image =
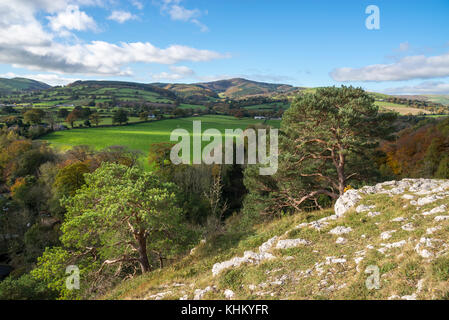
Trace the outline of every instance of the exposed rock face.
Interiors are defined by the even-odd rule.
[[[228,289],[227,288],[224,292],[224,294],[227,299],[231,299],[234,298],[235,294],[232,290]]]
[[[212,270],[212,274],[215,276],[219,274],[222,271],[229,268],[238,267],[243,264],[257,264],[264,260],[269,260],[275,258],[272,254],[268,252],[274,245],[278,239],[277,235],[264,243],[259,247],[259,254],[252,251],[245,251],[243,257],[235,257],[229,260],[219,263],[214,264]]]
[[[359,194],[358,190],[351,189],[347,191],[336,201],[334,208],[335,213],[338,217],[343,216],[346,212],[347,211],[358,203],[362,198]]]
[[[357,204],[361,200],[363,195],[380,193],[389,195],[390,196],[402,194],[404,199],[410,200],[411,205],[420,207],[431,203],[449,196],[449,181],[445,180],[431,179],[404,179],[400,181],[390,181],[379,183],[374,186],[366,186],[358,190],[352,189],[345,192],[336,202],[334,208],[335,214],[339,217],[343,216],[346,212]],[[355,210],[359,213],[373,209],[372,206],[359,205]],[[446,207],[435,209],[439,212],[445,211]],[[415,196],[424,196],[417,198],[415,201]],[[434,210],[434,212],[425,214],[437,213]],[[410,193],[415,193],[415,195],[411,195]]]
[[[287,239],[285,240],[279,240],[276,246],[277,249],[285,249],[297,247],[303,245],[307,245],[311,242],[303,239]]]
[[[214,286],[209,286],[204,289],[196,289],[194,293],[194,300],[201,300],[205,294],[211,291],[216,291],[216,287]]]
[[[328,232],[335,235],[339,235],[348,233],[352,231],[352,228],[350,227],[338,226]]]
[[[382,299],[394,299],[411,300],[432,297],[429,292],[430,284],[425,283],[426,276],[409,284],[412,288],[406,296],[401,292],[397,292],[393,284],[399,278],[403,279],[404,257],[417,257],[425,265],[443,256],[449,257],[449,244],[446,231],[449,226],[449,180],[405,179],[400,181],[389,181],[355,190],[349,190],[337,200],[334,209],[336,214],[311,221],[303,218],[286,229],[276,229],[279,235],[274,237],[272,231],[263,234],[267,240],[258,247],[244,247],[252,251],[247,251],[226,261],[215,263],[212,268],[213,279],[205,289],[195,289],[195,284],[191,284],[191,291],[187,294],[183,290],[177,295],[183,299],[203,299],[213,297],[232,299],[245,297],[244,285],[230,289],[216,289],[223,270],[240,267],[249,268],[258,265],[257,269],[266,271],[261,274],[262,282],[246,285],[252,296],[284,298],[285,291],[280,293],[279,286],[301,285],[303,279],[307,278],[314,293],[332,296],[349,285],[352,278],[358,274],[367,277],[368,262],[377,267],[390,260],[395,261],[396,266],[381,276],[379,293],[383,287],[393,289],[382,293]],[[290,270],[296,265],[293,261],[302,261],[304,252],[314,257],[309,266],[300,269]],[[170,290],[147,296],[152,299],[164,299],[173,295],[175,288],[171,285]],[[365,199],[369,194],[378,194],[382,196]],[[301,248],[298,250],[285,251],[290,248]],[[296,291],[292,290],[291,294],[295,298]],[[298,235],[298,239],[290,239],[294,235]],[[358,221],[363,221],[362,227]],[[351,210],[351,215],[346,213]]]

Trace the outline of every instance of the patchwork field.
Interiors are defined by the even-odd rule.
[[[244,129],[251,125],[263,122],[262,121],[248,118],[238,119],[228,116],[216,116],[210,116],[194,117],[178,119],[171,119],[124,126],[101,128],[88,128],[54,132],[47,135],[42,138],[58,148],[65,149],[78,145],[88,145],[98,149],[113,145],[121,145],[126,146],[132,149],[142,151],[146,158],[150,145],[154,143],[169,142],[171,132],[175,129],[180,128],[186,129],[191,133],[193,120],[198,120],[202,121],[202,129],[203,131],[209,128],[215,128],[224,133],[225,129],[234,129],[239,128]],[[274,127],[279,127],[280,121],[276,120],[272,120],[267,123]]]

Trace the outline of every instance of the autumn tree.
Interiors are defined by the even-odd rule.
[[[74,122],[78,120],[79,118],[79,116],[77,112],[73,111],[69,113],[65,121],[69,124],[70,124],[73,129],[74,126]]]
[[[96,112],[92,113],[89,117],[89,118],[92,122],[93,123],[97,126],[98,126],[101,121],[101,118],[98,112]]]
[[[23,116],[26,123],[37,124],[41,123],[45,113],[43,110],[39,109],[31,109],[27,111],[26,111]]]
[[[148,120],[149,112],[145,111],[141,112],[139,114],[139,119],[142,120]]]
[[[56,176],[54,186],[56,192],[62,195],[69,196],[73,196],[78,189],[85,183],[84,174],[89,172],[89,168],[86,164],[81,162],[77,162],[69,165],[61,169]]]

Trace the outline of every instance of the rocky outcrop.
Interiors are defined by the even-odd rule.
[[[235,257],[229,260],[219,263],[214,264],[212,270],[212,274],[215,276],[219,274],[222,271],[226,269],[238,267],[243,264],[257,264],[265,260],[269,260],[275,257],[269,252],[278,238],[277,236],[270,239],[264,243],[259,247],[259,253],[251,251],[245,251],[243,257]]]
[[[404,199],[410,200],[410,204],[414,206],[422,206],[444,198],[449,196],[449,180],[427,179],[404,179],[400,181],[390,181],[379,183],[374,186],[366,186],[360,189],[351,189],[345,192],[336,202],[334,206],[335,215],[341,218],[347,211],[353,207],[362,199],[364,195],[380,193],[381,194],[386,194],[390,196],[402,194]],[[370,210],[375,208],[361,205],[356,208],[356,212],[362,212]],[[412,200],[416,197],[419,197],[415,200]],[[408,194],[410,193],[414,193],[414,195]]]
[[[449,229],[449,180],[405,179],[399,181],[390,181],[347,191],[337,201],[334,208],[335,214],[323,217],[325,211],[313,212],[305,218],[300,215],[286,217],[288,224],[268,223],[254,239],[269,239],[254,249],[245,242],[245,252],[230,259],[213,265],[210,281],[198,290],[196,276],[191,280],[190,287],[164,287],[163,291],[149,295],[148,299],[165,299],[175,296],[184,299],[244,299],[256,297],[282,299],[322,296],[331,299],[351,299],[366,298],[357,296],[352,289],[355,281],[368,278],[377,267],[380,271],[379,276],[379,288],[370,289],[366,297],[374,299],[399,299],[404,300],[437,299],[446,295],[432,289],[438,288],[443,282],[434,277],[430,265],[442,260],[449,266],[449,244],[447,233]],[[236,274],[242,274],[241,284],[228,288],[222,286],[222,280],[228,276],[221,272],[243,266],[245,270],[236,270]],[[257,277],[245,277],[252,272],[257,269]],[[420,266],[424,266],[420,273],[415,272]]]

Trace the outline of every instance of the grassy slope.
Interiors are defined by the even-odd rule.
[[[222,132],[226,129],[234,129],[239,128],[244,129],[252,124],[261,123],[261,121],[247,118],[239,120],[233,117],[225,116],[203,116],[199,117],[194,117],[178,119],[172,119],[125,126],[102,128],[90,128],[53,132],[41,138],[48,141],[53,145],[65,149],[78,145],[89,145],[99,149],[112,145],[119,145],[128,146],[129,148],[142,151],[146,157],[151,144],[162,142],[169,142],[171,132],[175,129],[182,128],[192,131],[192,120],[202,121],[202,129],[203,131],[209,128],[216,128]],[[273,120],[268,123],[273,126],[279,127],[280,121]]]
[[[443,104],[444,105],[449,106],[449,95],[426,95],[430,101]]]
[[[375,101],[375,104],[380,107],[380,108],[397,112],[402,115],[413,114],[411,115],[416,115],[422,113],[426,114],[430,114],[431,112],[427,110],[424,109],[414,108],[404,105],[388,102],[379,101]]]
[[[189,84],[171,84],[155,83],[157,86],[175,91],[181,96],[196,95],[213,98],[241,98],[245,96],[271,94],[293,91],[295,88],[289,85],[268,83],[258,82],[240,78],[236,78],[230,79],[209,82]]]
[[[449,259],[447,253],[432,261],[421,257],[414,249],[421,237],[433,238],[434,247],[428,250],[436,252],[446,248],[449,229],[449,220],[436,222],[435,216],[448,214],[448,212],[425,216],[420,213],[443,204],[449,205],[449,197],[421,207],[417,209],[399,195],[390,197],[385,194],[367,195],[359,204],[376,205],[375,210],[382,213],[376,217],[367,217],[367,212],[359,213],[352,209],[346,213],[344,217],[331,221],[329,225],[319,231],[309,227],[299,229],[295,228],[299,223],[312,221],[333,214],[333,210],[326,210],[284,217],[271,222],[258,225],[243,233],[229,232],[198,246],[193,255],[188,255],[179,262],[163,270],[158,270],[123,283],[103,299],[146,299],[158,293],[165,293],[164,299],[178,299],[183,296],[192,299],[196,288],[203,289],[208,286],[216,286],[216,290],[206,294],[203,299],[224,299],[224,289],[232,289],[235,293],[235,299],[386,299],[393,296],[404,296],[416,294],[418,299],[440,299],[449,297]],[[309,240],[312,244],[284,250],[272,250],[276,258],[257,265],[244,265],[237,268],[226,270],[214,277],[211,271],[213,265],[236,256],[242,256],[247,249],[257,252],[258,246],[274,236],[292,239],[298,238]],[[377,265],[380,269],[380,289],[368,290],[364,284],[369,275],[364,273],[368,265]],[[353,231],[342,236],[348,241],[344,244],[336,244],[337,236],[328,232],[337,226],[351,227]],[[402,248],[391,248],[383,254],[378,251],[382,243],[394,243],[405,239],[406,243]],[[324,263],[316,267],[317,263],[326,262],[326,257],[345,258],[347,263]],[[390,230],[397,230],[389,240],[380,238],[381,233]],[[408,222],[412,222],[415,230],[409,232],[400,228]],[[442,228],[431,235],[426,235],[426,229],[437,226]],[[364,258],[357,267],[354,258],[361,256],[360,251],[366,251]],[[402,222],[392,222],[397,217],[402,217],[406,220]],[[417,289],[419,279],[421,284],[421,290]],[[374,248],[368,249],[368,244]]]
[[[32,97],[21,94],[14,96],[18,101],[23,98],[25,103],[32,103],[38,106],[48,107],[60,104],[70,104],[85,105],[92,100],[96,103],[112,102],[114,97],[118,101],[124,102],[128,101],[135,102],[166,103],[172,103],[176,97],[173,92],[160,88],[145,84],[124,82],[108,81],[78,81],[64,87],[54,87],[50,89],[42,91]]]
[[[50,88],[50,86],[44,83],[37,81],[29,79],[23,78],[16,78],[10,79],[0,78],[0,93],[9,94],[18,91],[37,90],[41,90]]]

